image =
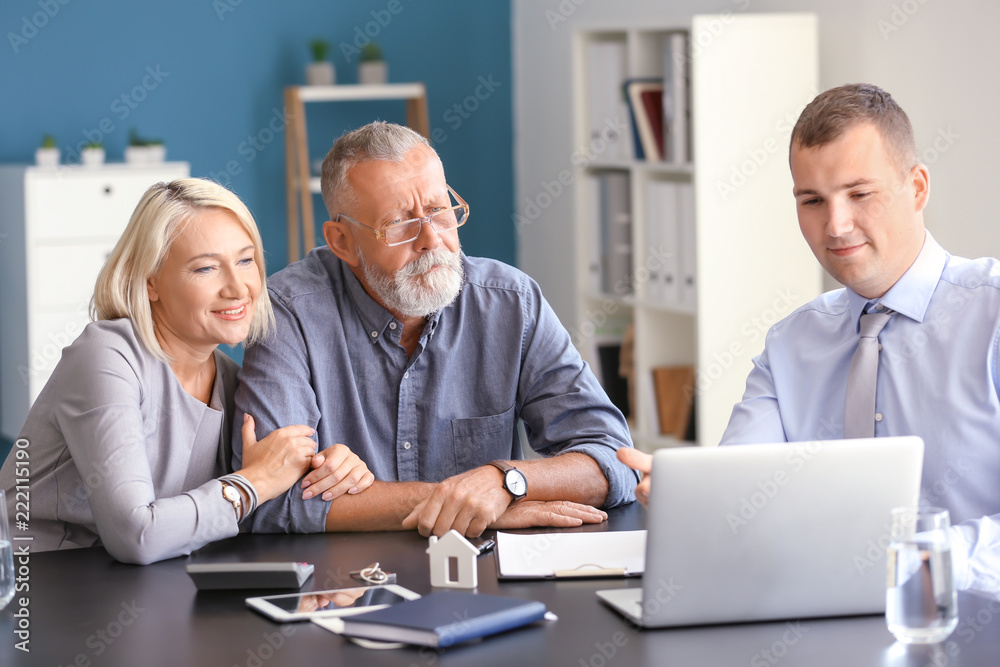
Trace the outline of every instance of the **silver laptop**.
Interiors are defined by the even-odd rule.
[[[598,597],[642,627],[656,627],[877,613],[885,610],[886,562],[891,507],[918,505],[924,443],[918,436],[817,442],[663,449],[654,454],[643,587],[597,591]]]

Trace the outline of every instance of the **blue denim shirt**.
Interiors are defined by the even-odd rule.
[[[462,256],[467,280],[455,302],[430,317],[411,359],[400,343],[402,324],[367,294],[354,273],[324,246],[269,278],[269,289],[278,325],[274,336],[247,349],[236,398],[237,415],[246,412],[255,417],[258,439],[287,424],[308,424],[316,429],[320,449],[342,442],[363,459],[378,481],[438,481],[495,460],[522,458],[516,423],[523,419],[531,446],[544,457],[575,450],[593,457],[610,482],[605,508],[633,501],[637,475],[616,460],[615,450],[632,445],[627,424],[608,398],[535,283],[523,272],[494,260]],[[262,505],[253,516],[254,532],[323,532],[330,503],[317,497],[303,502],[298,484],[283,495]],[[234,466],[240,468],[242,437],[234,428]]]

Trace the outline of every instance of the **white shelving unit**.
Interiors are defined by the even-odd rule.
[[[625,56],[625,78],[662,77],[670,63],[671,36],[686,32],[689,44],[691,161],[677,163],[636,161],[612,149],[574,166],[575,287],[579,318],[569,329],[582,332],[608,311],[631,317],[635,332],[635,391],[632,409],[634,442],[645,451],[680,443],[659,433],[652,370],[658,366],[695,365],[696,426],[698,445],[717,445],[733,407],[742,395],[750,359],[761,351],[767,327],[821,291],[821,271],[798,230],[787,162],[788,141],[795,118],[816,92],[818,77],[818,42],[816,17],[800,14],[695,15],[689,24],[657,27],[603,26],[577,31],[573,42],[574,145],[582,148],[590,144],[596,106],[589,86],[606,74],[594,73],[594,43],[614,43]],[[607,174],[622,174],[628,179],[633,288],[630,293],[609,293],[594,272],[599,245],[596,184]],[[662,184],[688,191],[690,211],[677,223],[691,235],[690,242],[670,248],[693,280],[684,297],[666,299],[644,269],[659,265],[653,258],[663,246],[655,212],[648,205],[650,189]],[[594,362],[594,345],[577,340],[585,357]],[[632,147],[631,135],[622,138]]]
[[[98,274],[128,222],[143,193],[153,183],[187,177],[190,171],[188,162],[174,162],[147,166],[108,164],[98,167],[66,166],[50,168],[22,165],[0,165],[0,379],[0,432],[12,441],[21,430],[29,408],[43,387],[61,357],[62,349],[76,338],[90,320],[88,308]]]

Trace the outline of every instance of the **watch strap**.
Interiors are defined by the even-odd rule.
[[[243,517],[243,508],[242,495],[237,487],[229,481],[224,480],[220,480],[222,487],[222,494],[224,499],[232,505],[236,514],[238,523]],[[227,489],[231,489],[235,492],[235,496],[231,498],[229,494],[227,494]]]
[[[526,486],[526,479],[523,473],[517,468],[503,460],[490,461],[490,464],[500,469],[503,473],[503,488],[513,496],[514,501],[520,500],[521,498],[525,497],[525,493],[523,492],[519,494],[514,492],[508,485],[508,473],[513,471],[520,475]]]
[[[498,468],[505,473],[511,470],[516,470],[516,468],[505,461],[501,460],[491,461],[490,464]]]

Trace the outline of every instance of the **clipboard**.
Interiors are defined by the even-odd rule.
[[[565,532],[522,534],[498,532],[496,538],[495,560],[498,580],[600,578],[641,576],[645,568],[646,530],[631,531]]]

